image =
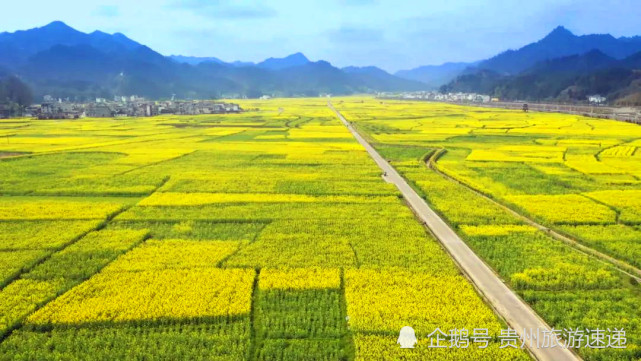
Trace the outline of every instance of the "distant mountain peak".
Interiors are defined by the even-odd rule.
[[[320,60],[311,64],[314,64],[322,66],[331,67],[333,68],[333,65],[328,61],[324,60]],[[308,63],[312,63],[310,62],[308,61]]]
[[[291,67],[299,66],[308,64],[310,61],[303,53],[299,52],[287,56],[283,58],[275,58],[271,57],[258,64],[258,66],[264,68],[272,70],[278,70],[285,69]]]
[[[312,62],[301,52],[298,52],[291,54],[282,58],[274,58],[272,57],[266,60],[279,60],[294,61],[300,63],[302,66],[302,64]]]
[[[285,58],[295,59],[299,59],[309,61],[309,59],[301,52],[297,52],[295,53],[290,55]]]
[[[563,26],[558,26],[550,32],[543,40],[555,39],[573,37],[575,36],[572,32]]]
[[[553,29],[552,33],[557,32],[568,33],[572,34],[570,30],[569,30],[565,27],[563,25],[559,25]]]
[[[76,30],[74,29],[65,23],[61,21],[54,21],[42,27],[44,29],[63,30]]]

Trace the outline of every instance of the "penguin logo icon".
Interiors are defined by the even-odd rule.
[[[398,338],[397,343],[400,344],[400,348],[414,348],[416,343],[417,343],[417,339],[415,335],[415,332],[413,328],[409,326],[404,326],[400,331],[400,333]]]

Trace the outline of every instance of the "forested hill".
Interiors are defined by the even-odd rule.
[[[563,27],[558,27],[542,40],[528,45],[520,49],[507,51],[467,69],[456,78],[440,89],[446,92],[479,92],[506,99],[584,101],[588,95],[598,94],[606,97],[613,102],[637,98],[641,91],[641,37],[615,38],[610,35],[590,35],[576,36]]]

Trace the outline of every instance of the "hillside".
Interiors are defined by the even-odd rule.
[[[445,92],[475,92],[488,94],[507,100],[546,100],[585,101],[588,95],[599,94],[616,103],[617,99],[626,97],[626,104],[639,97],[634,95],[641,91],[641,72],[641,37],[615,38],[610,35],[590,35],[576,36],[563,27],[558,27],[542,40],[516,50],[507,51],[480,63],[475,68],[468,68],[452,81],[440,88]]]
[[[510,100],[552,100],[557,99],[569,101],[584,101],[588,95],[599,94],[613,100],[641,91],[639,84],[641,73],[636,69],[641,69],[641,52],[620,60],[609,57],[596,49],[585,54],[569,56],[540,62],[517,75],[503,75],[490,70],[479,70],[471,74],[462,75],[441,89],[446,92],[479,92]]]
[[[616,38],[608,34],[597,34],[578,36],[563,27],[559,26],[541,40],[523,47],[517,50],[508,50],[478,64],[478,68],[490,70],[503,74],[517,74],[528,69],[541,61],[574,55],[584,54],[592,50],[597,50],[613,58],[621,59],[641,51],[641,37],[625,38],[627,37]]]

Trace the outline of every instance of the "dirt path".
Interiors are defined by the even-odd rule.
[[[523,330],[548,330],[552,329],[529,306],[501,281],[491,268],[484,263],[462,240],[427,204],[408,184],[400,175],[345,119],[333,106],[329,101],[328,105],[361,145],[363,146],[385,174],[388,181],[395,184],[407,202],[416,214],[429,228],[450,254],[460,268],[468,277],[496,311],[520,336],[524,337]],[[569,350],[561,347],[549,348],[537,348],[533,347],[529,350],[538,360],[547,361],[580,360],[578,356]]]
[[[0,152],[0,159],[4,158],[8,158],[18,156],[23,155],[26,153],[10,152]]]

